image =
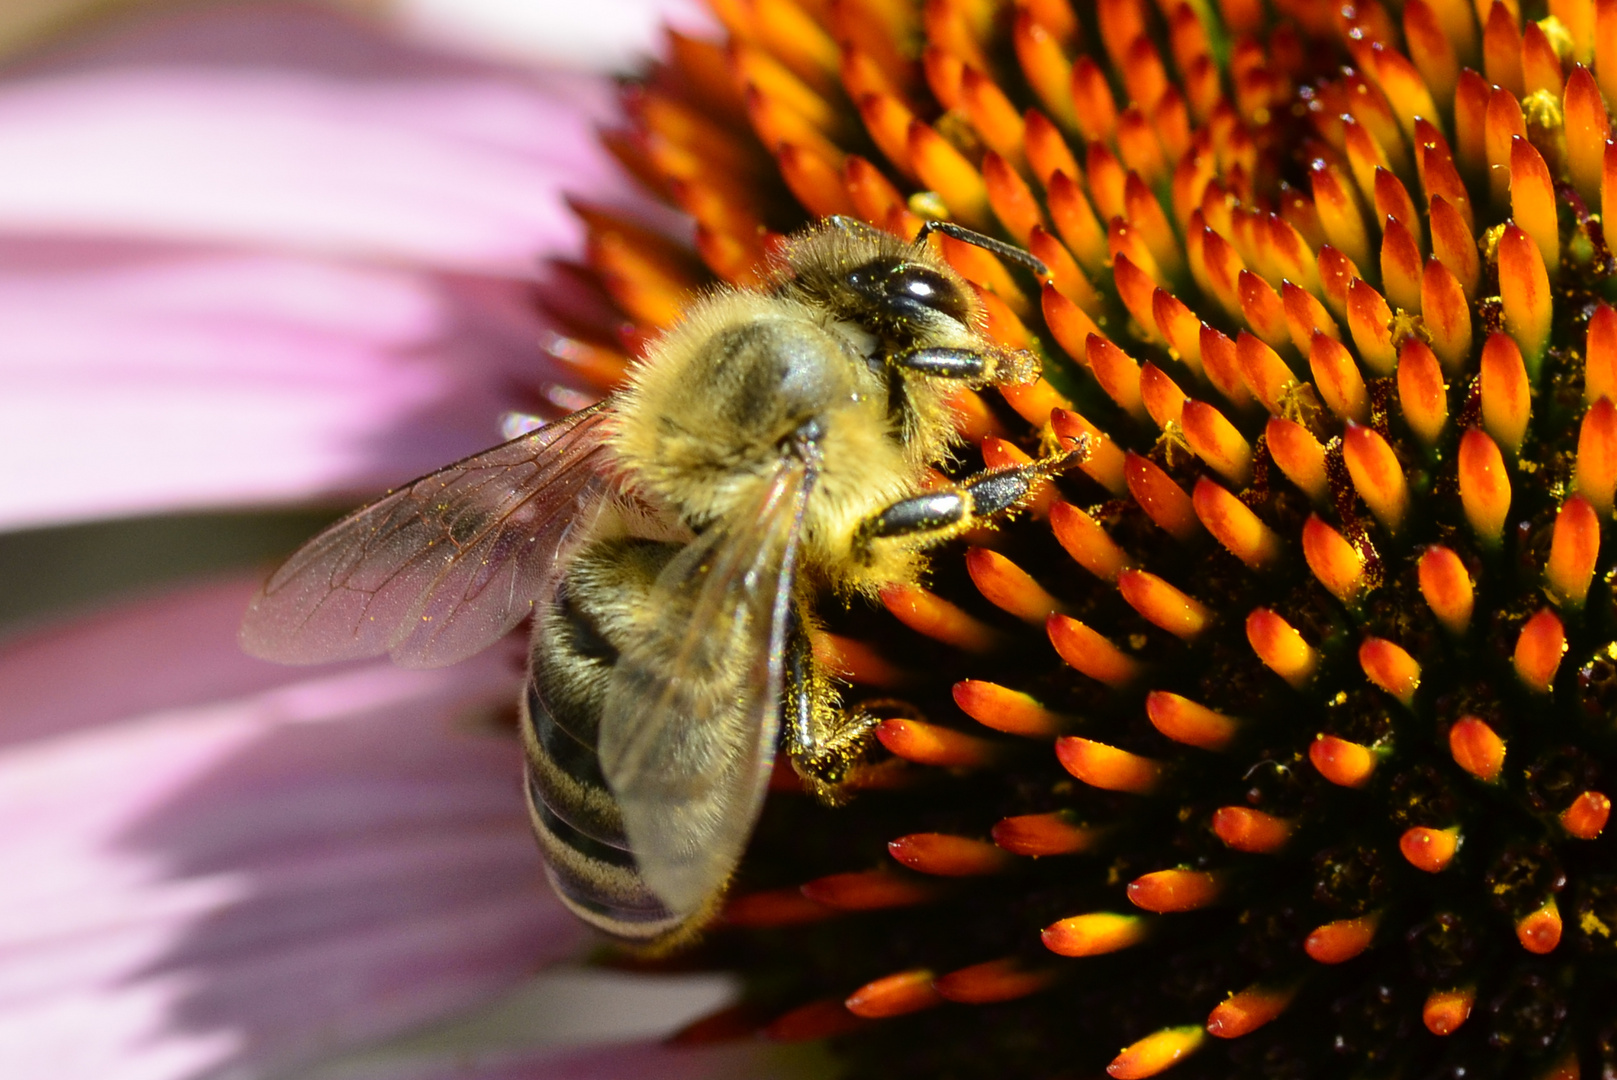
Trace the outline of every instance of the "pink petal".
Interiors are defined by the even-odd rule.
[[[448,59],[390,41],[362,24],[309,6],[228,5],[149,20],[131,31],[38,63],[0,85],[0,229],[69,236],[151,238],[294,250],[530,278],[538,254],[576,246],[581,227],[562,201],[566,189],[611,199],[627,190],[594,138],[594,126],[612,115],[610,85],[587,77],[529,73]]]
[[[351,501],[498,441],[501,412],[539,407],[546,372],[534,299],[541,288],[563,307],[578,301],[557,292],[540,260],[577,250],[580,227],[563,202],[569,190],[607,201],[627,199],[625,184],[594,141],[593,126],[609,114],[610,86],[583,76],[527,73],[430,53],[388,38],[375,28],[314,7],[256,4],[194,9],[146,20],[0,80],[0,322],[7,344],[0,370],[0,460],[24,463],[0,489],[0,529],[40,526],[104,517],[330,498]]]
[[[276,669],[231,655],[235,624],[252,586],[239,582],[169,597],[0,650],[0,687],[18,692],[0,761],[0,863],[9,869],[0,893],[0,1074],[90,1079],[185,1078],[213,1068],[253,1077],[447,1016],[507,989],[581,941],[577,927],[543,886],[518,787],[519,750],[488,721],[516,693],[516,659],[502,648],[448,670],[408,673],[379,663],[310,670]]]
[[[0,459],[25,463],[0,490],[0,527],[22,527],[101,517],[371,493],[498,441],[500,412],[530,401],[545,371],[530,286],[509,280],[439,274],[291,256],[139,244],[29,243],[0,239],[0,320],[8,343],[0,377]]]
[[[312,1080],[383,1080],[746,1080],[751,1077],[834,1077],[837,1071],[811,1050],[746,1042],[703,1048],[680,1048],[641,1043],[566,1051],[546,1051],[516,1055],[480,1055],[469,1059],[405,1061],[390,1058],[369,1068],[362,1064],[315,1075]]]

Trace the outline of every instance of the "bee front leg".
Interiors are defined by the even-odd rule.
[[[891,354],[886,359],[890,365],[907,373],[927,378],[957,382],[970,386],[1019,384],[1031,381],[1040,375],[1041,365],[1037,356],[1025,350],[1015,350],[994,346],[989,349],[929,346],[909,349]]]
[[[899,500],[862,522],[855,540],[855,550],[867,559],[877,540],[908,538],[917,546],[927,546],[950,538],[1018,506],[1030,496],[1037,483],[1083,460],[1088,454],[1087,445],[1016,467],[984,470],[947,487]]]
[[[814,658],[806,621],[795,612],[786,643],[784,682],[784,739],[786,751],[796,773],[821,801],[834,804],[844,801],[843,785],[861,764],[866,762],[874,743],[874,730],[879,720],[861,709],[847,710],[842,706],[832,681]]]

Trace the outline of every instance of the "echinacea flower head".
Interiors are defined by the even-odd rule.
[[[882,612],[828,606],[819,652],[880,715],[884,762],[848,806],[827,809],[784,790],[770,804],[721,926],[693,956],[746,977],[748,1002],[687,1032],[693,1042],[759,1029],[778,1039],[829,1038],[853,1077],[1585,1077],[1617,1075],[1617,842],[1607,824],[1617,772],[1617,523],[1617,266],[1603,226],[1617,219],[1617,0],[1406,0],[1405,4],[1172,0],[713,0],[720,39],[672,35],[665,58],[628,95],[631,123],[606,142],[645,184],[695,219],[694,242],[671,240],[584,203],[591,265],[626,320],[606,335],[583,328],[559,350],[585,388],[606,392],[629,357],[711,280],[748,283],[781,234],[823,215],[848,214],[905,237],[943,216],[1026,247],[1050,269],[1042,280],[945,236],[933,242],[982,295],[990,335],[1045,357],[1037,383],[957,398],[966,471],[1083,445],[1083,464],[1041,490],[1022,519],[937,555],[927,587],[888,590]]]

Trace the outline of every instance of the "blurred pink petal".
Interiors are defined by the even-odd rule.
[[[543,376],[535,301],[543,259],[576,250],[580,229],[563,202],[569,190],[607,201],[629,198],[591,133],[610,112],[611,87],[581,75],[536,74],[446,57],[389,39],[377,29],[318,8],[261,3],[195,10],[148,20],[0,78],[0,323],[7,345],[0,371],[0,460],[26,464],[0,491],[0,529],[108,517],[352,495],[382,488],[497,440],[499,412],[528,404]]]
[[[239,582],[164,598],[0,649],[0,687],[14,694],[0,767],[0,970],[0,1075],[105,1080],[223,1075],[255,1077],[455,1013],[508,988],[581,942],[579,930],[543,886],[519,792],[518,747],[488,720],[512,698],[517,678],[513,653],[499,648],[449,670],[410,673],[377,663],[316,670],[276,669],[234,656],[234,626],[251,585]]]
[[[450,1062],[426,1060],[416,1063],[389,1060],[371,1067],[355,1066],[316,1075],[319,1080],[376,1080],[742,1080],[746,1078],[832,1076],[835,1071],[823,1068],[809,1072],[799,1062],[814,1060],[797,1048],[779,1048],[751,1042],[699,1048],[680,1048],[641,1044],[504,1056],[492,1055]]]
[[[537,3],[532,0],[391,0],[387,14],[411,32],[438,43],[454,45],[476,53],[563,68],[625,69],[656,50],[665,21],[684,30],[709,31],[717,22],[702,0],[593,0],[588,4]]]
[[[12,74],[0,87],[0,229],[50,234],[233,243],[523,277],[531,276],[536,254],[575,243],[581,228],[562,200],[567,189],[603,194],[625,190],[593,138],[593,125],[611,115],[611,85],[586,76],[537,73],[453,60],[390,40],[369,26],[311,6],[265,4],[202,9],[158,19]]]
[[[540,333],[529,286],[509,280],[448,275],[288,256],[130,244],[27,243],[0,238],[0,324],[7,340],[0,372],[0,458],[28,464],[0,488],[0,527],[19,527],[123,515],[309,499],[317,495],[376,491],[499,440],[498,416],[541,380]]]

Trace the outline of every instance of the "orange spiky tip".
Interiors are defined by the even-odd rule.
[[[1429,348],[1440,362],[1445,373],[1456,374],[1463,370],[1470,356],[1473,336],[1471,312],[1464,288],[1458,276],[1437,257],[1426,261],[1421,280],[1421,305],[1423,324],[1431,339]],[[1420,340],[1412,337],[1400,353],[1400,363],[1409,344]]]
[[[1187,400],[1181,409],[1179,420],[1186,442],[1197,456],[1222,477],[1234,485],[1243,486],[1250,480],[1253,452],[1251,446],[1237,428],[1214,406],[1200,401]]]
[[[1420,310],[1423,268],[1420,247],[1410,228],[1397,218],[1388,216],[1385,220],[1380,259],[1382,284],[1387,300],[1393,307],[1415,312]]]
[[[1047,989],[1057,980],[1057,972],[1051,968],[1031,967],[1018,958],[1006,958],[969,966],[936,978],[933,984],[938,993],[949,1001],[978,1005],[1015,1000]]]
[[[1421,667],[1408,652],[1393,642],[1371,636],[1361,644],[1358,655],[1361,668],[1369,681],[1399,700],[1406,708],[1411,706],[1421,678]]]
[[[1549,693],[1567,645],[1564,627],[1560,618],[1552,609],[1544,608],[1531,617],[1523,627],[1517,641],[1512,660],[1518,678],[1528,689],[1538,693]]]
[[[1234,850],[1257,854],[1268,854],[1280,851],[1291,838],[1295,827],[1292,822],[1263,812],[1243,807],[1224,807],[1214,812],[1212,823],[1214,832],[1224,844]]]
[[[1380,919],[1379,912],[1360,917],[1338,920],[1320,926],[1307,935],[1303,949],[1311,959],[1322,964],[1333,965],[1344,963],[1363,953],[1373,942]]]
[[[1055,747],[1057,758],[1067,771],[1085,783],[1100,789],[1146,795],[1156,790],[1163,778],[1163,767],[1158,761],[1091,740],[1070,736],[1057,739]]]
[[[965,713],[986,726],[1005,733],[1035,737],[1044,737],[1056,735],[1068,723],[1063,716],[1046,708],[1029,694],[986,681],[966,680],[955,684],[952,690],[954,701]]]
[[[1129,492],[1151,521],[1178,540],[1189,540],[1200,531],[1190,496],[1160,467],[1143,455],[1128,453],[1125,459],[1125,475]]]
[[[1313,336],[1319,334],[1336,341],[1340,340],[1341,332],[1335,320],[1319,299],[1310,292],[1288,280],[1283,280],[1281,290],[1291,342],[1298,351],[1306,354],[1310,349]],[[1306,251],[1305,241],[1289,226],[1284,227],[1290,231],[1285,233],[1287,246],[1296,246]],[[1308,276],[1316,282],[1312,287],[1318,289],[1317,270]],[[1299,261],[1297,268],[1300,273],[1307,273],[1307,267]]]
[[[1489,336],[1482,350],[1480,384],[1483,427],[1506,455],[1513,458],[1518,454],[1526,432],[1531,406],[1528,376],[1521,354],[1514,340],[1508,334],[1496,333]]]
[[[1148,938],[1150,926],[1148,920],[1141,915],[1097,912],[1061,919],[1042,930],[1042,941],[1051,952],[1070,957],[1087,957],[1118,951],[1139,944]]]
[[[1061,610],[1062,605],[1024,570],[1005,556],[985,548],[973,548],[966,556],[967,570],[979,591],[994,605],[1027,622],[1041,624],[1052,614]]]
[[[1560,822],[1570,835],[1585,840],[1595,840],[1604,829],[1610,816],[1611,800],[1605,794],[1594,791],[1584,791],[1577,796],[1569,807],[1560,814]]]
[[[1537,372],[1549,339],[1553,310],[1548,273],[1540,247],[1524,230],[1513,224],[1507,225],[1498,243],[1498,272],[1501,301],[1506,329],[1516,341],[1533,374]]]
[[[777,1018],[763,1029],[764,1037],[777,1042],[804,1042],[828,1038],[854,1031],[863,1024],[864,1020],[848,1011],[841,1001],[823,1000],[803,1005]]]
[[[1511,137],[1510,166],[1511,216],[1514,221],[1532,240],[1537,247],[1547,272],[1558,268],[1560,261],[1559,226],[1552,178],[1543,158],[1528,140],[1519,135]]]
[[[1579,433],[1574,480],[1575,489],[1586,498],[1601,517],[1607,516],[1612,512],[1614,491],[1617,487],[1617,403],[1608,397],[1594,402],[1585,415]]]
[[[1068,503],[1055,501],[1050,508],[1049,518],[1053,532],[1062,546],[1080,566],[1101,580],[1114,581],[1119,572],[1130,565],[1129,557],[1122,547],[1113,541],[1101,524],[1086,512]]]
[[[1428,873],[1438,873],[1448,867],[1459,847],[1461,837],[1458,828],[1439,829],[1421,826],[1407,829],[1399,838],[1399,851],[1412,866]]]
[[[1329,782],[1343,787],[1358,788],[1367,784],[1375,770],[1377,762],[1375,751],[1363,745],[1331,735],[1321,735],[1309,746],[1309,759],[1319,773]]]
[[[1476,993],[1474,987],[1463,987],[1454,989],[1434,990],[1428,995],[1422,1009],[1422,1021],[1431,1034],[1442,1037],[1451,1035],[1458,1030],[1470,1016],[1475,1002]]]
[[[1392,311],[1383,295],[1365,281],[1355,278],[1349,285],[1347,291],[1347,323],[1362,362],[1375,374],[1381,376],[1392,375],[1396,365],[1396,352],[1391,332],[1392,322]]]
[[[1397,381],[1400,407],[1405,419],[1420,441],[1428,447],[1434,447],[1443,436],[1448,418],[1447,390],[1439,360],[1432,348],[1417,338],[1410,338],[1399,350]]]
[[[753,927],[784,926],[816,922],[836,915],[835,911],[808,898],[797,887],[756,892],[732,897],[725,904],[723,920],[732,926]]]
[[[1197,1050],[1205,1039],[1207,1033],[1200,1027],[1187,1026],[1161,1030],[1135,1042],[1118,1054],[1107,1067],[1107,1074],[1119,1080],[1140,1080],[1160,1074]]]
[[[1418,561],[1418,580],[1421,593],[1429,608],[1450,633],[1458,636],[1464,634],[1468,628],[1474,607],[1475,593],[1471,578],[1464,565],[1454,551],[1441,545],[1433,545],[1424,551]]]
[[[1159,429],[1166,429],[1168,425],[1180,422],[1183,407],[1187,399],[1176,383],[1156,365],[1147,362],[1141,369],[1141,395],[1147,412]]]
[[[1449,744],[1452,757],[1462,769],[1481,780],[1491,783],[1498,777],[1503,766],[1506,750],[1505,743],[1489,725],[1475,717],[1468,716],[1460,719],[1449,730]]]
[[[1107,639],[1080,621],[1061,615],[1052,615],[1046,624],[1047,634],[1057,653],[1071,666],[1089,677],[1114,688],[1120,688],[1134,681],[1143,666]]]
[[[1223,892],[1224,884],[1221,878],[1214,873],[1184,869],[1169,869],[1146,874],[1133,880],[1127,887],[1127,898],[1139,908],[1156,913],[1174,913],[1194,911],[1216,903]]]
[[[1340,418],[1362,424],[1370,420],[1369,401],[1366,385],[1350,352],[1337,340],[1315,330],[1309,342],[1309,363],[1315,384],[1328,407]]]
[[[1466,516],[1479,542],[1486,547],[1495,548],[1500,544],[1512,497],[1510,479],[1497,444],[1483,431],[1472,428],[1461,437],[1458,459],[1458,472],[1461,501]]]
[[[1562,506],[1556,518],[1549,556],[1545,569],[1545,580],[1551,592],[1564,607],[1580,608],[1586,598],[1598,558],[1600,543],[1600,522],[1590,502],[1581,495],[1573,495]]]
[[[760,1033],[762,1026],[756,1006],[747,1002],[742,1002],[705,1015],[691,1022],[668,1037],[667,1044],[676,1047],[698,1047],[733,1041],[756,1036]]]
[[[1574,186],[1585,203],[1592,207],[1600,203],[1603,151],[1611,130],[1606,107],[1594,78],[1587,67],[1580,63],[1575,64],[1565,83],[1563,106],[1567,155],[1567,168]]]
[[[1408,484],[1404,479],[1404,471],[1392,449],[1375,429],[1348,423],[1342,434],[1342,461],[1347,462],[1347,472],[1353,480],[1353,487],[1380,523],[1390,532],[1396,532],[1404,522],[1404,515],[1408,508]]]
[[[818,904],[843,911],[867,911],[910,906],[929,902],[937,896],[936,886],[924,881],[880,870],[829,875],[801,885],[801,895]]]
[[[1275,562],[1283,551],[1279,538],[1256,514],[1225,488],[1205,477],[1198,481],[1192,495],[1193,507],[1203,526],[1232,554],[1252,569],[1260,569]]]
[[[1515,927],[1517,939],[1523,948],[1533,954],[1544,955],[1554,951],[1560,943],[1563,931],[1563,922],[1555,901],[1552,897],[1545,900],[1541,906],[1518,920]]]
[[[1238,722],[1182,696],[1163,691],[1154,691],[1147,695],[1146,704],[1147,715],[1153,726],[1174,741],[1208,750],[1219,751],[1226,749],[1240,731]]]
[[[888,849],[893,858],[910,869],[929,875],[951,877],[971,877],[999,873],[1010,868],[1015,861],[1013,856],[989,842],[938,833],[914,833],[889,841]]]
[[[878,1019],[910,1014],[942,1004],[946,999],[933,988],[934,973],[924,968],[898,972],[869,982],[850,995],[843,1003],[846,1010],[856,1016],[868,1019]]]
[[[1052,431],[1066,446],[1084,446],[1089,454],[1080,464],[1079,468],[1112,494],[1120,495],[1128,490],[1125,477],[1125,457],[1123,451],[1103,432],[1096,428],[1080,415],[1062,407],[1053,407],[1044,412]]]
[[[1236,356],[1243,380],[1248,389],[1271,414],[1278,416],[1283,414],[1298,382],[1291,370],[1268,343],[1247,331],[1242,331],[1236,341]]]
[[[1314,576],[1335,596],[1344,603],[1352,602],[1358,595],[1364,584],[1364,569],[1363,560],[1356,549],[1337,531],[1325,523],[1316,515],[1310,515],[1302,529],[1302,546],[1305,559]]]
[[[1088,365],[1103,389],[1119,407],[1138,417],[1144,415],[1140,383],[1141,373],[1139,363],[1103,337],[1092,333],[1085,340],[1085,354]]]
[[[1266,609],[1257,609],[1250,614],[1245,625],[1249,643],[1264,665],[1299,690],[1310,682],[1318,665],[1318,655],[1296,630],[1279,615]]]
[[[1236,1039],[1245,1036],[1278,1018],[1290,1005],[1296,995],[1297,987],[1279,989],[1255,985],[1232,995],[1213,1009],[1206,1021],[1206,1031],[1217,1038]]]
[[[936,725],[909,719],[886,719],[877,724],[875,731],[883,746],[896,756],[919,764],[955,768],[983,767],[992,763],[998,755],[999,747],[990,741]]]
[[[1004,818],[992,827],[992,835],[995,843],[1014,854],[1034,857],[1073,854],[1089,850],[1104,836],[1104,829],[1090,828],[1079,824],[1075,816],[1065,812],[1023,815]]]
[[[1590,318],[1586,336],[1584,375],[1585,379],[1585,400],[1591,405],[1603,398],[1617,399],[1617,309],[1603,303],[1598,306]]]
[[[815,659],[836,675],[854,684],[887,688],[898,687],[911,679],[907,673],[881,656],[870,643],[822,631],[815,631],[810,636]]]
[[[1118,573],[1117,587],[1124,600],[1152,624],[1182,639],[1191,640],[1198,636],[1211,621],[1211,613],[1204,605],[1154,574],[1145,571],[1130,569]]]
[[[950,601],[915,585],[891,585],[882,589],[881,598],[886,609],[912,630],[958,648],[974,652],[983,652],[993,649],[1001,643],[1001,636],[993,628],[974,618]]]
[[[1316,502],[1325,502],[1330,497],[1325,466],[1325,449],[1303,425],[1277,416],[1269,421],[1265,431],[1268,447],[1275,463],[1288,480]]]

